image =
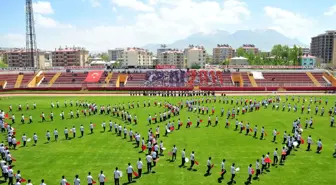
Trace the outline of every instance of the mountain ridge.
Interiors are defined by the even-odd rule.
[[[178,40],[170,44],[166,44],[166,48],[175,48],[183,50],[183,49],[188,47],[189,44],[200,45],[204,46],[206,49],[208,54],[212,54],[212,49],[216,47],[218,43],[219,44],[229,44],[232,48],[236,49],[240,47],[244,44],[253,44],[262,51],[271,51],[272,47],[277,44],[292,46],[295,45],[303,47],[308,47],[298,40],[289,38],[278,32],[274,30],[270,29],[260,29],[256,30],[238,30],[234,33],[230,33],[224,30],[218,30],[212,33],[207,34],[199,32],[191,35],[183,39]],[[152,44],[147,44],[142,47],[156,53],[157,49],[161,48],[161,44],[157,44],[151,43]]]

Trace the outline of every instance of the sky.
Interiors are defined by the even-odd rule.
[[[209,33],[219,30],[225,30],[232,33],[238,30],[273,29],[290,38],[296,38],[305,44],[309,45],[311,37],[332,29],[336,30],[336,0],[40,0],[33,0],[36,35],[38,48],[46,50],[53,50],[61,46],[75,46],[84,47],[92,51],[104,51],[108,49],[119,47],[126,47],[143,46],[150,43],[169,44],[198,32]],[[25,0],[2,0],[0,15],[0,47],[25,47]]]

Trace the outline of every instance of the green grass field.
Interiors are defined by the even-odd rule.
[[[16,135],[19,141],[23,133],[32,138],[33,133],[37,133],[39,140],[37,146],[33,146],[31,141],[26,148],[20,147],[16,150],[11,152],[13,157],[17,160],[14,164],[14,171],[20,170],[23,177],[27,179],[32,179],[33,184],[39,184],[41,178],[45,179],[48,185],[58,184],[64,174],[71,185],[76,174],[80,176],[82,184],[86,184],[87,172],[91,171],[96,181],[100,170],[103,170],[108,180],[106,184],[113,184],[113,172],[116,166],[124,172],[121,183],[127,182],[125,170],[129,161],[136,170],[136,161],[141,156],[146,172],[145,154],[139,153],[140,149],[127,140],[120,138],[112,132],[101,133],[101,122],[106,121],[107,129],[109,120],[125,125],[130,129],[140,132],[142,137],[147,137],[147,132],[150,127],[147,123],[148,114],[163,112],[164,107],[154,107],[154,101],[168,101],[174,104],[187,99],[186,97],[76,97],[11,97],[0,100],[0,109],[8,110],[8,106],[12,104],[16,118],[16,122],[13,126],[16,130]],[[215,127],[205,127],[207,115],[200,116],[204,121],[198,129],[194,123],[190,129],[185,129],[185,123],[180,130],[170,133],[167,137],[163,137],[165,123],[159,123],[161,139],[164,143],[166,150],[154,170],[156,173],[146,174],[136,180],[136,184],[143,185],[168,185],[172,184],[189,185],[202,184],[207,185],[218,184],[221,159],[226,159],[226,168],[228,172],[221,183],[227,183],[231,175],[229,171],[231,164],[234,163],[241,168],[236,177],[237,184],[243,184],[248,176],[247,167],[251,163],[255,169],[255,161],[268,152],[273,159],[273,150],[282,146],[281,142],[284,131],[291,132],[293,119],[301,118],[303,124],[306,117],[314,116],[314,129],[306,129],[303,133],[304,140],[311,134],[314,141],[321,137],[323,144],[323,150],[321,154],[315,154],[316,145],[312,145],[312,151],[306,152],[306,143],[288,157],[284,165],[276,167],[271,166],[270,171],[260,176],[260,181],[253,180],[253,184],[266,185],[272,184],[281,185],[314,185],[320,184],[329,185],[336,184],[336,162],[332,155],[336,141],[336,129],[330,127],[330,117],[327,111],[335,104],[336,96],[322,97],[323,102],[320,107],[325,106],[325,112],[324,116],[304,113],[285,112],[273,110],[270,105],[266,110],[263,106],[259,111],[237,116],[240,121],[250,122],[251,126],[258,125],[258,136],[262,125],[268,134],[265,140],[256,139],[234,131],[234,120],[230,121],[231,125],[229,129],[225,129],[225,118],[219,117],[219,125]],[[80,119],[71,119],[61,120],[59,114],[63,109],[68,119],[68,112],[77,108],[64,108],[63,101],[87,100],[101,105],[125,103],[125,108],[128,109],[127,102],[140,101],[141,108],[136,108],[128,110],[132,116],[137,115],[139,125],[127,125],[119,118],[108,115],[97,115],[85,117],[81,114]],[[197,171],[190,171],[185,168],[180,168],[181,160],[181,151],[185,147],[187,158],[194,150],[196,159],[200,164],[196,167]],[[76,138],[65,141],[63,131],[65,127],[71,128],[75,125],[78,136],[80,123],[84,125],[86,134],[83,138]],[[184,124],[189,116],[195,124],[198,114],[189,112],[184,108],[181,112],[180,116],[171,118],[176,123],[179,117]],[[216,115],[220,115],[221,108],[225,108],[225,115],[229,108],[235,107],[235,105],[219,103],[217,97],[217,103],[202,103],[211,109],[212,104],[216,109]],[[45,143],[47,129],[52,132],[56,127],[59,131],[60,138],[58,142]],[[23,109],[22,113],[27,117],[31,114],[34,120],[33,124],[20,124],[21,112],[17,111],[18,104],[22,104]],[[177,161],[171,163],[167,154],[175,143],[178,149]],[[40,122],[40,112],[45,112],[47,118],[52,110],[56,119],[52,122],[48,121],[44,123]],[[212,157],[212,161],[215,165],[210,176],[205,177],[207,157]],[[281,134],[277,137],[278,143],[273,143],[271,133],[276,128]],[[88,135],[90,121],[97,124],[94,135]],[[28,111],[24,110],[27,102],[31,108],[35,101],[38,109]],[[61,108],[51,108],[50,103],[59,100]],[[143,107],[143,101],[151,99],[151,107]],[[261,100],[267,96],[251,97]],[[327,97],[329,102],[326,107],[324,101]],[[6,134],[3,134],[3,141],[6,141]],[[309,97],[307,97],[306,108],[309,102]],[[155,130],[156,124],[150,126]],[[312,112],[316,109],[313,103]],[[301,107],[302,101],[297,106]],[[9,124],[12,120],[6,120]],[[285,97],[281,97],[283,102]],[[236,99],[241,97],[232,97]]]

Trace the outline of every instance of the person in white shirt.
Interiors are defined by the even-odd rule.
[[[15,136],[13,136],[12,141],[12,145],[14,150],[16,150],[17,142]]]
[[[65,127],[64,132],[65,136],[65,140],[68,140],[69,139],[68,135],[69,129],[68,131],[67,127]]]
[[[88,172],[87,180],[88,184],[89,185],[93,185],[93,180],[94,182],[92,175],[91,177],[91,172]]]
[[[311,149],[310,148],[312,143],[312,139],[310,134],[307,139],[307,147],[306,151],[310,151]]]
[[[121,176],[121,172],[117,169],[119,168],[117,166],[114,172],[114,177],[115,185],[119,185],[119,180]]]
[[[48,144],[50,141],[50,134],[49,129],[46,134]]]
[[[152,156],[148,154],[146,157],[147,165],[147,172],[150,173],[152,168],[152,160],[153,160]]]
[[[138,173],[138,177],[140,178],[142,174],[142,170],[143,164],[141,160],[141,158],[139,158],[139,160],[137,162]]]
[[[74,185],[80,185],[80,182],[79,175],[76,175],[74,181]]]
[[[38,138],[39,137],[35,134],[37,133],[34,133],[33,138],[34,142],[34,146],[36,146]]]
[[[209,159],[207,161],[207,169],[206,174],[209,175],[210,175],[210,171],[212,167],[211,161],[211,157],[209,157]]]
[[[93,129],[94,127],[92,122],[90,122],[90,127],[89,125],[90,129],[90,133],[93,134]]]
[[[40,185],[46,185],[44,181],[44,178],[43,180],[42,178],[41,183]]]
[[[6,163],[4,163],[2,167],[2,171],[5,182],[7,181],[8,177],[8,167]]]
[[[190,156],[191,165],[189,169],[192,169],[195,163],[195,155],[193,150]]]
[[[81,137],[85,136],[84,135],[84,127],[81,123],[80,127]]]
[[[106,124],[104,120],[102,124],[103,130],[104,133],[106,129]]]
[[[8,180],[8,185],[13,185],[14,181],[13,182],[14,174],[13,169],[9,167],[8,168],[8,178],[9,182]]]
[[[221,163],[221,179],[224,179],[224,176],[226,172],[225,165],[225,159],[223,159]]]
[[[16,181],[15,185],[21,185],[21,184],[20,180],[16,180]]]
[[[105,181],[105,174],[104,176],[103,171],[101,171],[98,177],[100,184],[100,185],[104,185]]]
[[[28,181],[27,185],[34,185],[31,183],[31,179],[28,179]]]
[[[231,174],[232,174],[230,182],[232,185],[232,183],[236,183],[234,179],[236,175],[236,171],[235,164],[234,162],[231,167]]]
[[[322,142],[320,138],[317,143],[317,149],[316,153],[320,153],[322,149]]]
[[[248,175],[247,182],[244,184],[251,184],[252,182],[252,176],[253,170],[252,165],[251,163],[248,167]]]
[[[276,165],[278,162],[278,152],[277,154],[278,148],[275,148],[273,155],[274,157],[273,161],[273,165]]]
[[[182,164],[179,166],[181,167],[185,166],[185,150],[184,148],[181,154],[182,158]]]
[[[175,161],[176,159],[177,148],[174,144],[172,151],[172,160],[170,161]]]
[[[67,179],[66,181],[65,176],[62,176],[62,178],[60,182],[60,185],[66,185],[67,183]]]
[[[71,130],[73,134],[73,138],[76,138],[76,129],[74,125],[72,129],[73,130]]]
[[[128,178],[128,182],[131,183],[132,183],[133,179],[132,181],[132,174],[133,176],[132,172],[133,174],[133,168],[129,162],[128,164],[127,170]]]
[[[56,128],[54,131],[54,136],[56,143],[58,139],[58,130]]]
[[[20,170],[18,170],[16,175],[15,176],[16,180],[20,180],[19,181],[23,178],[21,178]]]

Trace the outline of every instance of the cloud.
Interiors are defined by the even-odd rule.
[[[128,8],[134,10],[145,12],[149,12],[154,11],[154,8],[149,5],[146,4],[138,0],[111,0],[112,4],[114,4],[120,7],[123,7]]]
[[[43,14],[53,14],[54,12],[54,11],[52,7],[50,2],[44,1],[38,1],[33,3],[33,9],[34,13]]]
[[[73,27],[69,24],[63,24],[49,17],[44,16],[40,14],[36,14],[34,15],[35,17],[35,22],[37,27],[52,28],[70,28]]]
[[[324,15],[328,16],[332,16],[332,15],[336,14],[336,4],[332,6],[325,12],[324,11]]]
[[[94,8],[102,6],[101,5],[100,0],[82,0],[83,2],[87,2]]]
[[[140,2],[140,0],[113,0],[113,6],[128,8],[135,10],[135,15],[130,19],[129,15],[118,10],[118,15],[114,17],[117,23],[113,25],[90,25],[90,27],[79,27],[75,25],[71,25],[55,20],[52,17],[39,14],[35,14],[37,39],[39,48],[46,49],[53,49],[61,45],[73,45],[85,47],[91,50],[96,50],[103,51],[110,48],[119,47],[125,47],[142,46],[149,43],[171,43],[177,40],[182,39],[194,33],[201,32],[208,33],[219,29],[235,31],[245,25],[245,21],[249,20],[251,14],[246,3],[240,0],[227,0],[219,2],[216,0],[201,1],[197,0],[161,0]],[[193,43],[197,45],[202,43]]]
[[[271,25],[267,28],[273,29],[291,38],[305,38],[306,44],[309,38],[314,35],[318,32],[316,28],[317,23],[314,19],[306,17],[303,17],[302,15],[289,11],[274,7],[266,6],[268,7],[264,7],[264,11],[266,16],[271,20]]]

